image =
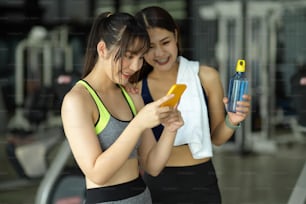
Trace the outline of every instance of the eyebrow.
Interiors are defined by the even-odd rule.
[[[162,41],[168,40],[172,37],[169,36],[167,36],[159,40],[159,42]],[[150,44],[154,44],[152,43],[150,42]]]
[[[170,38],[170,36],[166,36],[166,37],[161,39],[160,41],[162,41],[166,40]]]

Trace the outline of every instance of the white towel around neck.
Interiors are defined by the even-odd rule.
[[[179,58],[179,67],[177,79],[177,83],[183,83],[187,85],[187,89],[182,96],[178,108],[181,112],[184,121],[184,125],[178,131],[174,144],[176,146],[184,144],[188,144],[191,151],[194,159],[199,159],[207,157],[212,157],[212,147],[210,135],[209,119],[208,118],[207,106],[204,98],[202,85],[198,76],[199,68],[199,62],[195,61],[191,61],[181,56]]]

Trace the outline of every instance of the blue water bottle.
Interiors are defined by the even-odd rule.
[[[241,101],[243,100],[242,96],[248,92],[248,81],[246,76],[245,67],[245,60],[239,59],[236,66],[236,72],[230,79],[228,90],[228,100],[229,98],[228,107],[228,112],[236,112],[237,102],[237,101]]]

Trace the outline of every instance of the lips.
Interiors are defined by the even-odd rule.
[[[169,61],[169,57],[165,58],[161,58],[157,59],[154,60],[156,64],[160,65],[164,65],[168,63]]]
[[[122,72],[122,76],[125,78],[130,78],[131,75],[129,74],[123,74]]]

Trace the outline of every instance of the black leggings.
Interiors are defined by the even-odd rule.
[[[189,204],[221,204],[221,197],[214,167],[212,161],[210,161],[197,165],[185,167],[167,167],[161,172],[159,176],[153,177],[147,174],[144,174],[144,179],[148,186],[151,192],[152,199],[154,204],[176,204],[180,203]]]
[[[152,203],[150,193],[140,175],[137,179],[130,181],[129,182],[111,186],[97,188],[87,189],[86,192],[86,204],[107,203],[133,204],[150,204]]]

